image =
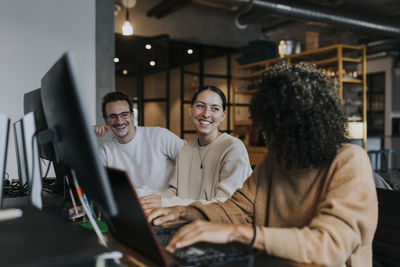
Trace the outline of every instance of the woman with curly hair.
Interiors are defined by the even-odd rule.
[[[178,218],[183,218],[194,222],[182,227],[174,236],[167,247],[170,252],[200,241],[216,243],[225,243],[236,241],[248,244],[271,255],[299,262],[319,264],[325,266],[372,266],[372,242],[377,223],[377,198],[369,158],[363,149],[345,142],[346,120],[336,93],[336,84],[313,67],[302,63],[292,65],[282,62],[267,70],[263,75],[259,89],[252,99],[250,110],[253,122],[265,136],[267,149],[267,153],[242,188],[236,191],[230,199],[223,203],[214,203],[207,206],[197,202],[187,207],[162,208],[153,211],[148,218],[156,225]]]

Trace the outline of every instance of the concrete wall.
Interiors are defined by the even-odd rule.
[[[26,0],[1,0],[0,13],[0,112],[9,116],[13,123],[23,116],[23,94],[39,87],[41,78],[58,58],[67,50],[75,52],[81,84],[85,90],[83,94],[86,98],[85,103],[91,123],[95,123],[95,101],[96,97],[95,62],[95,0],[36,0],[32,1]],[[17,168],[12,129],[9,142],[7,165],[6,170],[13,179],[17,177]]]
[[[103,124],[104,122],[102,115],[101,108],[102,97],[107,93],[115,90],[115,76],[114,74],[115,70],[114,65],[115,43],[114,38],[114,1],[106,0],[96,0],[96,77],[96,124]]]

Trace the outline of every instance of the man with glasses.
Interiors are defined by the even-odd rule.
[[[128,172],[135,188],[147,188],[158,190],[165,190],[174,173],[175,164],[175,160],[181,148],[185,142],[167,129],[156,127],[146,127],[134,126],[134,122],[133,105],[128,96],[121,92],[112,92],[107,94],[103,97],[102,108],[102,112],[106,125],[104,126],[95,126],[96,135],[99,138],[103,137],[110,129],[114,135],[111,141],[104,144],[101,149],[101,155],[104,165],[115,168],[122,169]]]

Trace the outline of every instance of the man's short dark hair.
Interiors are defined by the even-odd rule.
[[[347,121],[337,94],[337,85],[334,80],[324,75],[313,66],[303,63],[290,65],[286,62],[281,62],[269,68],[262,76],[262,80],[257,93],[253,95],[250,108],[251,117],[255,125],[262,131],[266,138],[267,148],[276,158],[278,162],[283,162],[289,170],[293,167],[297,168],[320,167],[329,163],[336,157],[338,148],[346,141],[345,134]]]
[[[107,118],[106,109],[106,105],[111,102],[121,101],[125,101],[128,103],[130,112],[133,112],[133,104],[131,100],[125,93],[117,91],[113,92],[111,92],[103,96],[102,105],[102,110],[103,118],[105,119]]]

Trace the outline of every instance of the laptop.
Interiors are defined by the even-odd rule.
[[[229,262],[243,260],[249,258],[250,254],[247,246],[239,243],[232,243],[223,245],[204,243],[198,243],[189,247],[178,250],[173,254],[167,252],[162,245],[165,246],[169,241],[164,239],[166,234],[170,238],[177,229],[171,228],[153,227],[148,222],[136,193],[127,173],[118,169],[107,168],[110,182],[117,205],[118,209],[118,215],[108,218],[111,234],[120,241],[141,254],[155,263],[162,266],[169,266],[173,265],[184,266],[215,266],[222,265]],[[163,244],[161,245],[156,233],[158,233],[163,240]]]

